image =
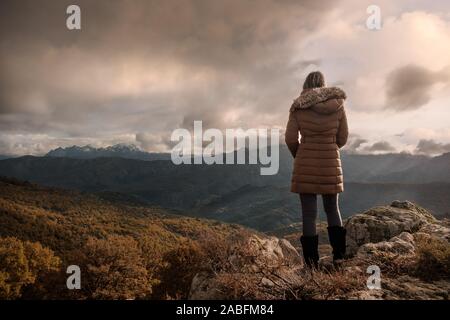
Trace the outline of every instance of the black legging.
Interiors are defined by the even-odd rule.
[[[302,193],[300,196],[302,210],[303,230],[303,236],[313,236],[317,234],[316,229],[316,221],[318,213],[317,202],[317,194],[309,194]],[[341,216],[339,211],[338,200],[338,194],[323,194],[322,197],[324,209],[327,216],[328,226],[342,226],[342,221]]]

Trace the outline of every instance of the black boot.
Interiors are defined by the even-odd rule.
[[[346,250],[346,230],[344,227],[340,226],[331,226],[333,227],[328,227],[328,232],[330,244],[332,246],[333,250],[333,260],[335,261],[344,259]]]
[[[318,235],[314,235],[316,236],[301,236],[300,240],[303,250],[303,254],[305,262],[306,265],[311,268],[312,267],[317,268],[318,266],[319,257],[318,248]]]

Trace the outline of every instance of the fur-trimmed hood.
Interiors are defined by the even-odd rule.
[[[290,112],[300,109],[306,109],[327,101],[333,99],[340,99],[345,100],[346,96],[345,92],[341,89],[336,87],[322,87],[320,88],[315,88],[303,90],[299,97],[295,99],[290,109]]]

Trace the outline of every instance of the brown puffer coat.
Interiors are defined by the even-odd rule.
[[[295,157],[291,187],[291,191],[297,193],[332,194],[343,192],[343,177],[339,149],[346,144],[348,133],[348,126],[344,108],[345,92],[335,86],[302,90],[300,97],[295,100],[291,108],[285,135],[285,141],[291,153]],[[300,144],[298,140],[300,132],[301,138]]]

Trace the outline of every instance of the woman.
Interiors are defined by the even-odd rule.
[[[303,225],[303,234],[300,239],[306,264],[310,267],[317,267],[319,258],[318,247],[318,236],[316,231],[317,205],[317,195],[321,194],[325,211],[327,216],[329,241],[333,249],[333,260],[337,262],[344,258],[346,245],[345,241],[346,231],[343,227],[338,205],[338,194],[343,191],[343,174],[341,165],[339,149],[345,145],[348,135],[348,129],[346,116],[344,108],[345,92],[335,87],[325,87],[325,80],[322,72],[312,72],[307,76],[300,96],[295,100],[290,109],[290,113],[285,135],[286,144],[295,159],[292,178],[291,191],[300,195]],[[299,133],[302,138],[299,143]]]

